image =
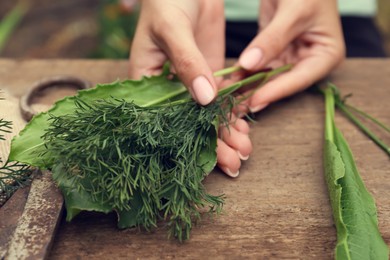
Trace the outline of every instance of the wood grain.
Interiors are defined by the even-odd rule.
[[[212,219],[205,217],[192,231],[191,239],[183,244],[173,240],[167,240],[163,222],[152,234],[138,229],[120,230],[116,228],[116,216],[112,214],[83,213],[70,223],[66,223],[63,218],[49,259],[170,259],[174,258],[201,259],[233,259],[240,258],[263,259],[332,259],[336,236],[322,166],[322,155],[324,110],[322,97],[308,92],[304,92],[272,105],[256,115],[251,134],[254,145],[254,151],[249,160],[244,163],[240,175],[237,179],[230,179],[216,169],[205,181],[208,191],[214,194],[226,194],[226,203],[223,213],[218,217]],[[49,75],[65,74],[82,77],[93,82],[109,82],[126,77],[126,62],[102,61],[63,61],[59,60],[43,61],[24,61],[0,60],[0,88],[5,86],[16,96],[20,96],[32,82]],[[354,93],[349,102],[365,110],[390,125],[390,60],[367,60],[357,59],[347,61],[331,75],[331,80],[339,86],[344,94]],[[347,120],[337,113],[336,122],[349,143],[354,154],[359,169],[368,189],[376,199],[380,229],[386,242],[390,245],[390,175],[389,158]],[[389,137],[382,136],[386,142],[390,143]]]

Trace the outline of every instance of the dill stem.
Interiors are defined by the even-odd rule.
[[[272,77],[279,74],[291,69],[292,65],[288,64],[277,68],[270,71],[262,71],[257,73],[242,80],[236,82],[218,91],[218,96],[221,97],[226,96],[236,91],[242,87],[260,80],[267,80]],[[241,69],[240,67],[228,67],[230,68],[223,69],[219,71],[214,72],[214,76],[219,75],[219,76],[226,75],[232,73]],[[161,106],[172,105],[176,105],[188,102],[193,99],[190,97],[186,97],[181,99],[167,103],[160,104]],[[181,92],[177,94],[183,94]]]
[[[386,125],[380,121],[373,117],[367,113],[355,107],[348,104],[344,104],[349,110],[353,110],[353,111],[370,120],[377,125],[386,131],[390,133],[390,127]]]
[[[224,76],[241,70],[242,68],[237,66],[233,66],[231,67],[225,68],[221,70],[215,72],[212,74],[216,77]]]
[[[328,87],[323,90],[322,91],[325,97],[325,111],[326,109],[325,118],[325,139],[330,141],[334,143],[334,115],[335,111],[334,110],[335,104],[334,93],[332,88],[328,86]]]
[[[336,102],[336,105],[348,118],[350,120],[356,125],[370,138],[382,149],[388,154],[390,155],[390,147],[388,146],[373,133],[357,118],[352,114],[344,104],[340,102]]]
[[[292,66],[293,65],[289,64],[277,68],[267,72],[260,72],[246,78],[235,83],[227,87],[222,89],[218,92],[218,96],[223,96],[231,94],[236,91],[242,87],[255,82],[262,79],[266,78],[268,79],[274,76],[284,72],[290,70]]]

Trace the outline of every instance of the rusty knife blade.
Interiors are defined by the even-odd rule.
[[[53,181],[49,171],[42,171],[42,174],[36,176],[32,182],[31,187],[23,213],[18,222],[18,224],[9,243],[8,249],[4,259],[43,259],[47,258],[63,209],[63,198],[59,190]]]

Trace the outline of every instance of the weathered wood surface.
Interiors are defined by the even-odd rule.
[[[162,226],[153,233],[147,233],[135,229],[117,230],[115,222],[116,216],[90,213],[81,214],[71,223],[62,221],[49,259],[133,259],[137,258],[158,259],[184,258],[195,259],[231,259],[242,258],[265,259],[330,259],[333,254],[336,238],[328,196],[322,168],[322,154],[324,110],[322,97],[305,92],[277,103],[256,115],[251,134],[255,149],[250,159],[243,164],[240,176],[236,179],[230,179],[217,170],[206,179],[207,190],[215,194],[225,194],[227,198],[222,216],[212,219],[204,218],[192,231],[191,239],[183,244],[166,240],[166,231]],[[68,60],[26,61],[0,60],[0,88],[7,88],[14,96],[20,96],[33,82],[50,75],[70,75],[82,77],[95,83],[108,82],[126,77],[127,63],[110,61],[72,61]],[[390,125],[390,60],[347,60],[331,77],[332,81],[338,85],[344,94],[353,93],[350,103],[363,109]],[[370,192],[374,195],[377,204],[380,230],[386,242],[390,245],[390,169],[389,158],[347,120],[337,113],[337,124],[349,142],[361,174]],[[386,136],[385,141],[390,144],[390,139]]]

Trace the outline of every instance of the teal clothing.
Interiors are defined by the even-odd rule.
[[[225,14],[226,20],[231,21],[253,21],[258,19],[259,5],[259,0],[226,0],[224,1],[225,5]]]
[[[260,0],[225,0],[225,16],[228,21],[253,21],[258,19],[259,6]],[[372,17],[376,15],[377,5],[375,0],[339,0],[338,5],[339,11],[341,16],[355,16]],[[322,0],[327,1],[329,0]]]

